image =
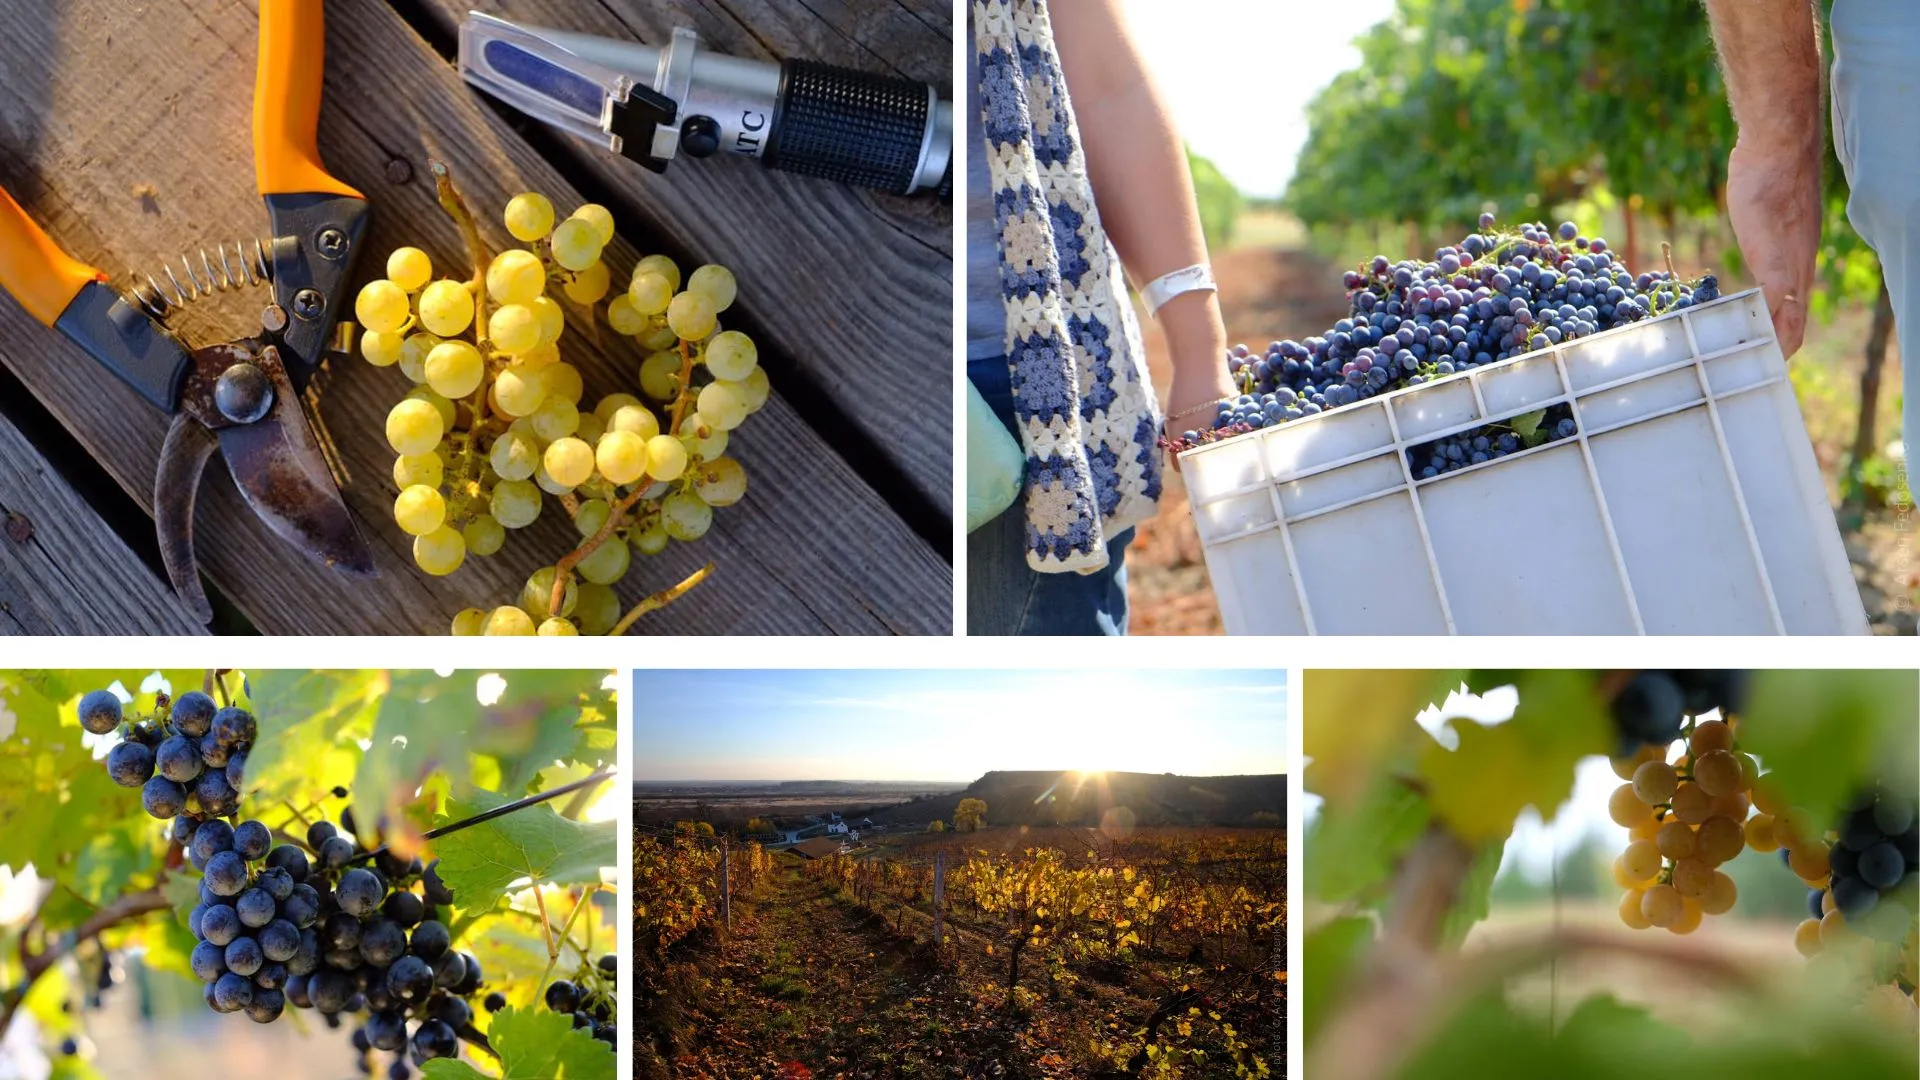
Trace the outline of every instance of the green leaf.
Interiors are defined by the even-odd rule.
[[[549,1011],[509,1007],[494,1015],[488,1033],[489,1042],[501,1061],[500,1080],[610,1080],[616,1073],[616,1058],[612,1047],[573,1027],[570,1016]],[[426,1063],[422,1073],[431,1080],[485,1080],[484,1075],[463,1062],[441,1059]]]
[[[1489,916],[1491,894],[1504,851],[1504,842],[1496,840],[1483,844],[1476,852],[1467,874],[1461,883],[1452,906],[1448,909],[1442,924],[1442,941],[1450,945],[1456,945],[1463,941],[1474,926]]]
[[[1507,423],[1529,446],[1536,445],[1535,439],[1546,416],[1546,409],[1540,409],[1511,418]]]
[[[1469,720],[1449,722],[1460,743],[1453,752],[1434,741],[1421,754],[1420,767],[1434,810],[1460,838],[1471,844],[1507,837],[1519,812],[1531,804],[1548,822],[1572,793],[1576,765],[1581,758],[1608,751],[1612,724],[1598,695],[1596,674],[1586,671],[1540,670],[1524,673],[1518,685],[1519,699],[1512,719],[1491,728]]]
[[[1305,754],[1311,759],[1305,774],[1306,789],[1327,799],[1329,807],[1366,796],[1379,773],[1409,760],[1421,737],[1414,717],[1461,683],[1459,671],[1407,670],[1348,671],[1315,669],[1305,672],[1303,694]]]
[[[572,884],[598,883],[601,879],[601,868],[617,864],[616,822],[582,823],[560,816],[550,803],[541,803],[447,835],[433,842],[440,864],[438,875],[454,893],[459,907],[472,912],[490,909],[514,882],[525,877],[535,883]],[[440,824],[460,820],[514,801],[500,794],[474,789],[449,801]]]
[[[1373,939],[1374,923],[1369,917],[1338,917],[1308,932],[1303,942],[1302,961],[1304,968],[1303,1009],[1304,1037],[1310,1045],[1318,1030],[1339,1006],[1339,999],[1351,979],[1358,975]]]
[[[314,792],[350,782],[361,754],[358,743],[371,737],[375,711],[388,683],[383,673],[372,671],[344,672],[270,670],[252,676],[259,734],[248,757],[245,780],[250,799],[302,802]]]
[[[1760,671],[1756,677],[1740,729],[1741,748],[1758,755],[1789,802],[1812,811],[1816,821],[1830,821],[1834,808],[1864,782],[1879,779],[1899,789],[1913,790],[1915,761],[1920,759],[1920,706],[1914,671]]]
[[[1364,798],[1348,806],[1327,805],[1315,822],[1307,844],[1312,854],[1306,864],[1307,886],[1312,895],[1326,902],[1341,902],[1360,897],[1389,877],[1403,852],[1425,831],[1431,818],[1430,807],[1421,795],[1392,777],[1382,776]]]

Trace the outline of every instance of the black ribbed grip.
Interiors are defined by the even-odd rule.
[[[925,84],[867,74],[805,60],[789,60],[782,64],[781,86],[765,160],[768,167],[896,193],[907,193],[914,183],[929,122],[930,95]]]

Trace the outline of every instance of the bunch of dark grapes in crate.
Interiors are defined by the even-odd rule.
[[[1408,386],[1425,383],[1717,298],[1719,286],[1711,274],[1689,283],[1666,271],[1634,273],[1618,260],[1603,238],[1587,238],[1569,221],[1552,230],[1537,222],[1511,229],[1498,228],[1492,214],[1482,214],[1478,230],[1455,245],[1437,249],[1433,259],[1393,262],[1382,255],[1343,275],[1351,313],[1325,333],[1304,339],[1273,341],[1262,354],[1236,344],[1226,358],[1240,395],[1221,403],[1209,429],[1186,430],[1167,444],[1176,452],[1232,434],[1287,423]]]
[[[1571,438],[1579,432],[1570,405],[1560,403],[1534,413],[1480,426],[1419,445],[1407,451],[1409,467],[1416,479],[1430,479],[1553,442]]]
[[[355,842],[351,808],[341,810],[341,827],[322,819],[307,826],[304,838],[278,836],[259,820],[238,820],[246,759],[258,729],[253,715],[235,707],[217,708],[210,697],[197,691],[158,700],[152,716],[126,721],[119,698],[105,689],[84,696],[78,710],[85,729],[102,736],[119,728],[122,737],[105,758],[109,775],[120,786],[140,788],[147,813],[170,822],[168,836],[200,875],[199,900],[187,919],[196,943],[189,959],[210,1008],[219,1013],[242,1013],[257,1023],[272,1023],[290,1007],[317,1011],[331,1027],[354,1021],[353,1045],[364,1054],[391,1052],[388,1077],[403,1078],[424,1061],[457,1055],[459,1040],[484,1041],[472,1024],[471,998],[483,988],[483,970],[474,956],[454,949],[440,910],[454,901],[432,866]]]

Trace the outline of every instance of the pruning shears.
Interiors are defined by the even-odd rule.
[[[156,471],[154,503],[160,550],[175,592],[205,621],[212,620],[191,544],[194,503],[206,462],[219,449],[239,490],[260,520],[286,541],[326,566],[357,576],[376,575],[370,551],[341,495],[337,458],[316,419],[310,418],[336,322],[350,300],[345,290],[367,226],[368,206],[363,194],[327,173],[318,156],[317,132],[324,68],[324,0],[261,0],[253,123],[255,177],[269,217],[272,238],[205,251],[126,293],[111,286],[105,273],[66,254],[4,190],[0,190],[0,283],[42,324],[60,331],[171,419]],[[164,325],[170,312],[198,298],[267,281],[274,292],[257,334],[195,349]]]

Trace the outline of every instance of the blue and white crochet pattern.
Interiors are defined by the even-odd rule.
[[[974,0],[973,19],[986,143],[984,150],[992,179],[1015,415],[1026,459],[1026,553],[1029,566],[1040,572],[1094,571],[1107,565],[1106,538],[1151,517],[1162,492],[1161,419],[1118,257],[1099,221],[1077,127],[1055,50],[1046,0]]]

